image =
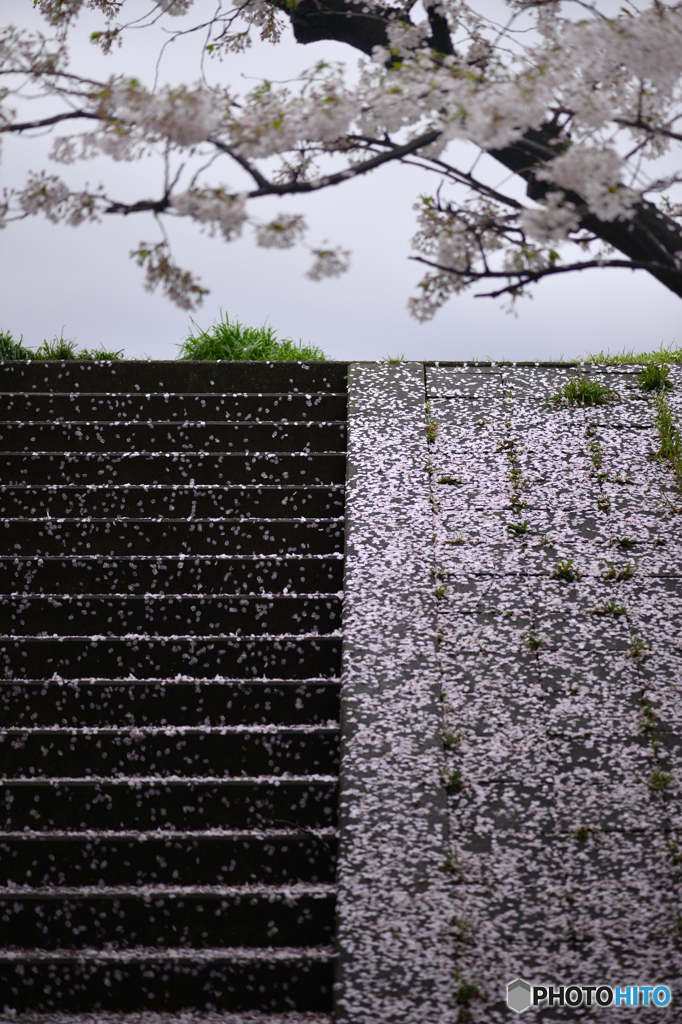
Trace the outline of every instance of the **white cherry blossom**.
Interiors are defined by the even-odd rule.
[[[330,0],[329,9],[286,4],[285,0],[238,0],[209,14],[200,0],[157,0],[142,19],[131,0],[38,0],[35,32],[0,29],[0,133],[56,132],[50,159],[76,171],[79,162],[104,155],[116,162],[156,157],[161,174],[158,194],[125,201],[115,194],[115,177],[100,190],[68,186],[48,171],[3,196],[3,223],[37,214],[74,224],[108,213],[185,217],[232,243],[251,222],[259,246],[286,249],[305,243],[304,213],[258,218],[258,199],[291,194],[302,204],[306,193],[334,186],[401,160],[423,167],[429,194],[419,205],[414,257],[429,267],[409,308],[420,318],[432,316],[448,298],[485,280],[491,294],[517,298],[543,277],[608,265],[648,271],[682,298],[680,181],[675,161],[682,138],[682,7],[638,0],[617,11],[604,0],[595,3],[500,0],[506,16],[491,17],[482,0],[444,0],[425,8],[426,19],[416,24],[407,13],[372,0]],[[199,29],[205,39],[203,65],[188,70],[187,83],[154,85],[153,64],[95,82],[71,63],[69,43],[85,10],[103,16],[102,29],[90,37],[105,55],[132,32],[162,24],[168,42]],[[251,44],[252,36],[276,44],[289,25],[300,43],[336,39],[361,56],[358,73],[350,77],[342,65],[317,59],[307,72],[284,83],[271,82],[264,59],[262,81],[228,86],[220,65]],[[324,243],[307,275],[314,280],[337,275],[349,268],[349,257],[340,246]],[[14,100],[31,93],[30,121],[24,103]]]

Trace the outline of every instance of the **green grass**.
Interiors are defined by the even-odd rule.
[[[456,770],[447,775],[444,781],[444,785],[447,795],[453,796],[458,794],[465,788],[461,771]]]
[[[572,582],[578,579],[580,574],[574,567],[574,558],[568,558],[563,560],[558,560],[553,570],[551,575],[553,579],[560,580],[567,582]]]
[[[23,336],[16,342],[9,331],[0,332],[0,359],[61,360],[120,360],[123,356],[124,349],[112,350],[100,346],[96,348],[77,350],[75,339],[64,338],[63,333],[59,336],[55,335],[52,341],[44,340],[37,349],[30,349],[23,345]]]
[[[105,361],[117,361],[122,359],[124,354],[124,349],[115,350],[107,349],[102,346],[91,349],[83,349],[78,353],[77,358],[81,359]]]
[[[659,392],[670,389],[673,386],[669,379],[669,366],[652,360],[644,368],[639,375],[638,382],[638,386],[642,391],[649,392],[655,391]]]
[[[278,339],[274,329],[266,325],[258,328],[246,327],[238,320],[230,321],[227,313],[223,319],[216,322],[207,330],[203,330],[192,320],[193,330],[179,347],[179,358],[183,360],[257,360],[280,361],[286,360],[305,361],[324,361],[327,357],[320,348],[287,339]]]
[[[609,582],[617,582],[630,580],[635,575],[637,568],[637,563],[627,563],[619,565],[612,561],[606,561],[606,568],[601,576],[603,580]]]
[[[669,787],[673,781],[673,775],[657,768],[652,771],[648,781],[648,785],[651,790],[655,792],[659,792]]]
[[[528,634],[525,640],[526,646],[531,652],[535,652],[541,648],[545,644],[545,640],[532,634]]]
[[[647,352],[635,353],[634,349],[624,349],[618,353],[601,352],[593,354],[589,353],[587,358],[590,362],[607,365],[649,363],[653,361],[659,363],[682,363],[682,347],[671,344],[667,346],[662,343],[658,350]]]
[[[78,358],[78,354],[75,339],[71,338],[64,338],[63,333],[59,337],[55,336],[52,341],[44,340],[35,352],[32,358],[40,360],[74,360]]]
[[[34,358],[34,354],[23,345],[23,335],[17,342],[12,336],[10,331],[0,331],[0,359],[4,360],[27,359]]]
[[[667,461],[671,466],[677,486],[682,488],[682,437],[672,410],[662,390],[657,395],[655,400],[656,408],[656,414],[655,423],[659,433],[660,445],[657,455],[660,459]]]
[[[546,403],[556,407],[570,405],[591,406],[604,405],[614,402],[620,397],[617,392],[596,379],[583,377],[571,377],[561,386],[556,389],[554,394],[548,399]]]
[[[611,615],[616,616],[626,615],[626,608],[621,604],[617,604],[613,598],[604,602],[598,607],[591,610],[591,614],[601,616]]]

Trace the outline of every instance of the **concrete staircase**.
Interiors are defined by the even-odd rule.
[[[346,364],[0,362],[0,676],[0,994],[6,1013],[234,1011],[327,1013],[332,1005],[344,523]]]

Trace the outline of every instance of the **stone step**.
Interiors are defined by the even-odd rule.
[[[98,485],[87,487],[68,485],[35,486],[0,486],[0,515],[8,517],[97,518],[168,518],[199,519],[221,517],[291,518],[295,516],[310,518],[328,518],[342,516],[344,509],[344,487],[314,486],[309,488],[282,485],[229,487],[210,485],[202,488],[167,485],[159,486]]]
[[[242,832],[116,833],[24,833],[0,836],[0,870],[6,885],[38,887],[48,886],[116,886],[124,875],[130,887],[156,885],[198,886],[210,880],[212,885],[283,884],[300,882],[333,884],[334,879],[337,839],[333,829],[299,832],[281,828],[276,830]]]
[[[70,636],[145,634],[156,636],[206,636],[315,633],[325,635],[341,628],[341,598],[335,595],[212,596],[155,594],[147,596],[99,596],[95,595],[46,597],[0,596],[0,629],[4,635],[23,636],[65,635]]]
[[[346,421],[326,423],[314,422],[230,422],[214,421],[180,424],[171,421],[102,423],[98,422],[0,422],[0,452],[145,452],[152,451],[175,452],[191,451],[196,452],[289,451],[293,450],[317,452],[344,450],[345,445]]]
[[[4,484],[24,483],[35,486],[47,484],[90,485],[108,483],[123,485],[262,485],[286,484],[299,486],[306,485],[345,484],[345,454],[336,452],[304,453],[236,452],[232,454],[217,454],[188,452],[108,453],[20,453],[0,451],[0,476]]]
[[[343,519],[299,520],[244,519],[238,520],[160,520],[138,519],[117,520],[103,519],[30,519],[14,518],[0,523],[0,556],[31,554],[35,556],[108,555],[162,554],[171,555],[231,554],[238,555],[327,554],[343,550]]]
[[[99,678],[105,672],[111,679],[173,678],[184,675],[204,678],[210,673],[216,678],[251,678],[304,679],[321,676],[339,676],[342,638],[329,636],[299,637],[247,637],[241,638],[189,637],[153,638],[134,636],[129,638],[106,637],[98,638],[26,638],[0,637],[0,666],[6,679],[59,678],[65,680]]]
[[[0,426],[0,1003],[16,1021],[33,1014],[52,1024],[93,1014],[103,1024],[108,1015],[168,1015],[237,1014],[230,1024],[269,1024],[313,1024],[310,1013],[330,1024],[334,964],[345,474],[346,364],[0,362],[3,421]]]
[[[195,728],[179,727],[157,727],[41,729],[31,728],[3,729],[0,733],[0,779],[48,778],[62,775],[105,778],[143,775],[217,778],[320,774],[331,775],[339,770],[339,732],[337,726],[307,725],[297,727],[267,726],[232,726]]]
[[[209,420],[321,421],[344,420],[346,415],[346,395],[342,393],[280,394],[246,393],[242,394],[112,393],[66,394],[68,393],[41,392],[0,394],[0,404],[5,419],[57,421],[93,420],[103,422],[111,421],[160,420],[202,421]]]
[[[338,781],[336,777],[320,775],[316,777],[220,779],[189,779],[140,776],[136,778],[115,780],[106,778],[75,779],[63,777],[42,781],[8,780],[0,790],[0,841],[2,831],[112,830],[117,831],[135,830],[258,829],[277,827],[314,829],[336,825]]]
[[[109,557],[90,555],[70,558],[24,556],[0,558],[0,594],[26,593],[75,594],[85,593],[162,594],[184,593],[219,594],[226,593],[339,592],[343,586],[343,558],[339,551],[336,555],[248,557],[230,556],[157,556],[149,555]]]
[[[285,887],[256,885],[237,887],[200,886],[194,887],[148,886],[139,894],[126,887],[54,890],[45,892],[0,890],[0,943],[5,953],[13,949],[79,949],[102,945],[121,950],[160,946],[166,949],[245,946],[258,948],[277,947],[329,945],[333,940],[334,887],[296,883]]]
[[[139,1009],[152,1009],[158,1013],[237,1011],[261,1011],[265,1014],[280,1011],[327,1011],[331,1009],[334,962],[333,947],[312,949],[220,950],[172,950],[140,949],[126,953],[95,950],[44,954],[0,955],[0,989],[13,1010],[53,1013],[98,1011],[97,1022],[102,1022],[102,1006],[113,1012],[136,1013],[136,1024],[140,1024]]]
[[[339,722],[339,680],[321,678],[291,681],[277,679],[261,681],[197,679],[173,680],[146,679],[117,681],[108,679],[71,681],[67,683],[47,680],[14,682],[0,681],[0,719],[4,728],[87,726],[91,727],[156,726],[212,726],[278,723],[282,726]]]
[[[74,360],[70,361],[0,361],[0,392],[95,392],[216,394],[239,393],[344,393],[347,385],[347,363],[326,361],[306,363],[245,361],[241,362],[132,361],[106,362]]]

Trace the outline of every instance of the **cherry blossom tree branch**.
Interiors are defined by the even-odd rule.
[[[421,263],[445,273],[466,279],[467,283],[489,279],[504,279],[509,282],[506,286],[494,292],[478,293],[473,297],[484,297],[497,298],[504,294],[512,294],[517,293],[526,286],[546,277],[598,268],[642,269],[651,272],[667,270],[667,268],[652,261],[640,262],[625,260],[614,260],[596,259],[576,262],[559,266],[553,265],[533,270],[513,271],[494,271],[487,267],[482,271],[478,272],[474,270],[457,271],[450,267],[419,256],[411,256],[411,260]],[[682,268],[676,272],[682,280]]]
[[[102,120],[101,114],[80,110],[71,112],[58,114],[53,116],[32,121],[23,122],[4,125],[0,125],[0,133],[5,132],[22,132],[28,130],[52,126],[63,121],[75,119],[90,119],[100,121]]]
[[[584,212],[581,226],[626,255],[633,263],[640,264],[675,294],[682,297],[682,280],[677,270],[677,253],[682,251],[682,227],[652,204],[644,202],[637,204],[630,219],[607,221],[587,212],[587,205],[579,195],[569,193],[566,198]],[[306,0],[289,10],[285,0],[268,0],[289,16],[297,42],[308,43],[328,38],[340,41],[369,54],[376,45],[390,48],[389,26],[397,20],[410,20],[395,8],[372,6],[371,11],[362,1],[330,0]],[[528,130],[519,141],[503,148],[490,150],[490,155],[527,182],[529,198],[540,200],[554,187],[537,177],[538,172],[570,146],[570,140],[555,120],[537,129]]]

